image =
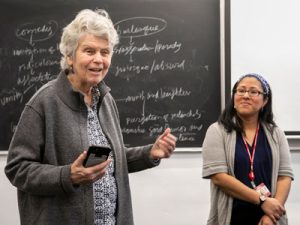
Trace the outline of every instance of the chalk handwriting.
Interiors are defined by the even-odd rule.
[[[164,118],[162,117],[164,116],[158,115],[154,115],[156,114],[149,113],[148,115],[139,117],[128,117],[127,116],[126,121],[127,126],[128,124],[132,124],[137,123],[143,125],[143,124],[148,122],[151,121],[158,121]],[[167,122],[166,120],[165,122]]]
[[[154,59],[151,66],[150,70],[150,74],[151,74],[157,71],[164,71],[169,70],[167,71],[176,70],[182,70],[183,72],[185,65],[185,59],[182,60],[178,62],[169,62],[164,60],[158,61],[158,62]]]
[[[191,110],[184,112],[184,110],[179,110],[179,111],[175,113],[171,113],[171,115],[170,115],[172,120],[175,119],[182,119],[189,118],[200,119],[202,115],[202,113],[198,110],[200,109],[196,109],[195,111],[191,109]]]
[[[137,53],[144,53],[153,52],[154,54],[158,54],[164,51],[169,51],[172,53],[176,53],[180,51],[182,47],[182,43],[177,41],[176,41],[169,43],[162,43],[159,39],[158,41],[157,39],[155,44],[147,43],[142,43],[142,44],[138,46],[133,42],[129,43],[129,45],[124,45],[116,46],[114,50],[114,54],[119,55],[125,55],[125,56],[129,55],[133,55]]]
[[[120,61],[116,61],[111,68],[111,76],[117,77],[128,80],[132,78],[137,78],[143,81],[152,79],[155,81],[166,74],[173,74],[177,75],[182,73],[189,68],[191,63],[185,53],[185,49],[184,42],[174,36],[166,41],[161,34],[167,31],[168,25],[167,21],[162,18],[150,17],[131,17],[119,21],[115,23],[115,27],[121,39],[120,45],[117,45],[113,51],[115,56],[120,57]],[[171,82],[161,87],[158,80],[157,86],[151,84],[151,88],[144,89],[137,87],[136,92],[129,95],[126,91],[116,101],[121,104],[134,103],[142,108],[135,108],[135,112],[126,116],[121,117],[122,127],[122,133],[126,135],[146,135],[151,137],[155,137],[160,134],[169,126],[173,132],[178,137],[178,141],[185,142],[195,142],[199,133],[203,128],[204,113],[202,109],[192,106],[190,107],[180,103],[189,102],[189,98],[193,97],[193,90],[180,83],[175,84]],[[26,44],[21,47],[14,47],[8,48],[0,45],[0,56],[11,57],[16,60],[13,69],[15,80],[14,86],[0,91],[0,106],[3,107],[15,102],[22,103],[26,102],[32,93],[40,88],[41,85],[55,78],[59,69],[60,59],[59,44],[49,40],[57,35],[60,25],[54,20],[39,22],[26,22],[17,27],[14,31],[15,38]],[[160,103],[176,105],[162,112],[152,111],[149,105],[159,108]],[[12,132],[14,132],[17,122],[10,122]],[[204,68],[208,71],[209,65],[199,66]],[[0,61],[0,70],[2,67],[2,61]]]
[[[162,51],[166,51],[170,50],[174,52],[172,53],[176,53],[180,51],[182,46],[182,43],[177,41],[175,41],[172,43],[160,43],[158,39],[156,42],[154,53],[156,53],[156,54],[161,52]]]
[[[145,128],[140,128],[142,127],[138,126],[135,128],[126,128],[128,127],[122,128],[122,133],[125,134],[144,134],[146,132]]]
[[[26,47],[23,49],[13,49],[12,51],[12,55],[15,56],[29,56],[43,54],[50,54],[52,55],[58,53],[59,49],[58,43],[55,47],[53,46],[48,47],[50,48],[40,48],[34,47],[30,48]]]
[[[22,102],[23,98],[23,93],[22,93],[19,91],[15,89],[13,89],[8,91],[6,92],[8,93],[0,93],[0,102],[2,106],[4,106],[9,103],[12,102],[13,102],[17,101]]]
[[[26,23],[22,24],[18,29],[17,27],[15,34],[17,38],[23,40],[27,41],[31,44],[33,43],[50,39],[51,37],[55,35],[58,29],[58,23],[53,20],[47,21],[49,22],[39,24],[33,23]]]
[[[151,74],[161,71],[170,71],[179,70],[184,71],[185,67],[185,58],[180,61],[171,62],[166,60],[162,60],[158,61],[154,59],[153,60],[150,64],[141,64],[143,65],[135,64],[132,65],[128,64],[122,66],[120,65],[116,65],[115,68],[115,76],[118,76],[122,74],[126,74],[126,76],[128,72],[132,72],[136,74],[139,74],[143,72]]]
[[[186,125],[176,126],[169,126],[169,124],[167,124],[163,126],[151,126],[148,128],[149,136],[154,137],[160,135],[168,126],[172,131],[172,133],[176,135],[180,140],[181,141],[195,141],[195,136],[198,134],[192,129],[190,128],[193,126],[193,127],[197,127],[199,128],[204,126],[202,124],[198,125],[193,125],[187,126]]]
[[[179,133],[177,141],[186,142],[194,142],[195,140],[196,133]]]
[[[172,113],[168,113],[161,115],[150,113],[146,114],[148,115],[143,115],[135,117],[125,117],[126,125],[134,124],[138,124],[142,125],[148,122],[152,121],[162,121],[167,123],[170,121],[177,119],[184,119],[191,118],[195,120],[199,120],[202,116],[202,114],[200,110],[199,109],[191,110],[193,109],[187,110],[185,110],[181,109],[176,112]],[[196,128],[195,126],[194,131]]]
[[[120,37],[130,37],[128,38],[137,37],[142,37],[152,35],[162,31],[167,27],[167,23],[164,19],[152,17],[133,17],[131,18],[127,18],[123,20],[119,21],[115,23],[115,27]]]
[[[39,68],[44,67],[59,66],[60,62],[59,60],[55,59],[48,59],[42,58],[42,59],[37,61],[29,60],[29,61],[18,66],[18,72],[31,71],[35,71]]]
[[[148,91],[146,92],[143,90],[135,95],[131,95],[127,96],[124,98],[120,99],[116,99],[116,101],[123,102],[132,102],[148,100],[151,101],[149,100],[157,101],[163,99],[168,99],[172,100],[177,97],[184,97],[189,96],[193,93],[191,91],[186,89],[182,87],[176,87],[167,89],[160,88],[153,91]]]
[[[124,45],[116,46],[114,50],[114,54],[115,54],[122,55],[120,54],[126,55],[124,56],[135,54],[133,53],[146,52],[153,51],[154,49],[155,48],[151,46],[147,46],[149,45],[145,43],[144,42],[142,46],[134,46],[134,45],[133,41],[129,46]]]
[[[17,85],[22,86],[29,86],[33,83],[46,83],[54,78],[55,77],[48,72],[37,72],[39,73],[35,76],[31,76],[30,74],[27,74],[22,77],[18,77],[17,81]]]

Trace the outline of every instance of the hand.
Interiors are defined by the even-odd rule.
[[[258,224],[259,225],[276,225],[276,221],[275,224],[270,217],[266,215],[264,215],[260,220]]]
[[[175,149],[176,145],[177,138],[173,135],[171,133],[171,129],[169,128],[167,128],[162,135],[159,136],[155,142],[151,150],[150,151],[150,157],[153,159],[169,158]]]
[[[279,220],[281,216],[285,214],[285,212],[286,212],[284,207],[277,199],[273,198],[267,198],[264,203],[263,203],[261,207],[264,212],[266,213],[273,222],[275,225],[277,221],[278,220]]]
[[[71,166],[71,174],[70,178],[73,184],[78,184],[91,183],[96,181],[102,177],[104,176],[107,167],[111,161],[111,159],[109,159],[97,165],[90,167],[84,167],[83,164],[84,159],[87,157],[87,153],[85,150],[73,163]]]

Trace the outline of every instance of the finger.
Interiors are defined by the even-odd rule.
[[[273,223],[276,224],[277,223],[277,219],[273,216],[270,217]]]
[[[158,139],[162,139],[168,135],[169,133],[170,135],[171,129],[170,128],[166,128],[164,132],[162,132],[164,133],[160,135]]]
[[[169,131],[168,133],[165,137],[171,140],[176,143],[177,141],[177,137],[172,134],[170,128],[169,129],[168,127]]]
[[[107,167],[101,167],[101,169],[98,168],[98,164],[97,166],[93,166],[91,167],[85,168],[85,177],[86,181],[90,182],[94,182],[98,180],[102,177],[103,177],[107,169]]]
[[[78,158],[74,161],[73,165],[78,167],[83,165],[83,162],[87,156],[87,151],[84,151],[84,152],[80,154]]]
[[[163,146],[161,145],[165,146],[165,148],[171,151],[173,151],[175,149],[177,138],[169,132],[171,132],[171,129],[169,128],[167,128],[162,135],[160,135],[156,141],[156,145],[160,148]],[[169,145],[171,146],[168,146]]]
[[[169,150],[167,151],[174,149],[175,147],[175,145],[168,142],[169,141],[163,140],[159,140],[158,143],[158,147],[162,150]]]
[[[106,169],[106,168],[112,160],[111,159],[107,159],[107,160],[99,164],[95,165],[91,167],[88,168],[90,168],[92,173],[97,173],[102,170],[105,169]]]
[[[167,149],[169,152],[170,153],[171,153],[175,150],[176,146],[175,142],[174,144],[167,144]]]
[[[158,147],[163,150],[168,150],[171,145],[166,139],[161,139],[159,140],[158,141]]]
[[[100,179],[104,176],[106,172],[106,168],[102,170],[95,174],[95,176],[92,181],[94,182]]]
[[[282,217],[284,215],[284,211],[280,211],[282,212],[278,213],[279,217]]]
[[[161,140],[165,141],[172,145],[176,145],[177,138],[173,135],[170,133],[168,134],[167,135],[162,137]]]
[[[94,181],[95,181],[103,177],[105,174],[107,170],[107,168],[112,161],[112,159],[109,159],[100,164],[95,166],[96,167],[94,168],[98,170],[94,173],[97,175],[95,176]]]
[[[170,145],[166,142],[162,140],[161,139],[158,143],[159,147],[163,152],[164,156],[168,158],[174,150],[175,148],[175,146]]]
[[[279,220],[281,216],[280,214],[276,214],[274,215],[276,220]]]
[[[177,138],[171,134],[169,134],[163,138],[161,139],[167,142],[172,145],[176,145]]]
[[[167,136],[170,138],[175,142],[177,142],[177,137],[173,135],[171,133]]]
[[[278,208],[275,212],[277,214],[274,214],[275,218],[278,219],[285,213],[285,209],[282,207]]]

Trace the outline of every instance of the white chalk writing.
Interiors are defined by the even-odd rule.
[[[179,142],[195,142],[200,131],[202,132],[205,114],[199,105],[189,105],[190,99],[195,99],[195,88],[177,78],[189,81],[184,75],[195,72],[190,69],[196,54],[194,50],[191,57],[185,46],[185,39],[179,38],[175,35],[163,35],[169,28],[166,19],[153,17],[131,17],[118,21],[115,26],[121,40],[120,44],[115,47],[113,51],[115,57],[109,73],[120,87],[120,81],[133,81],[136,86],[128,91],[123,91],[115,101],[121,105],[121,111],[125,106],[126,116],[120,111],[120,117],[123,135],[154,137],[161,134],[168,126],[177,137]],[[13,57],[15,63],[12,67],[6,67],[9,72],[13,69],[14,85],[0,92],[0,106],[5,107],[15,102],[24,104],[40,86],[55,78],[59,71],[60,59],[59,43],[52,43],[57,34],[59,26],[57,22],[53,20],[47,21],[25,22],[17,27],[13,32],[18,42],[25,43],[21,48],[19,44],[10,48],[0,46],[0,56]],[[209,65],[197,65],[197,68],[208,71]],[[16,122],[10,122],[10,128],[12,132],[16,129]],[[3,66],[4,62],[0,60],[0,70]]]
[[[121,66],[117,65],[116,68],[115,76],[118,76],[123,73],[126,74],[129,72],[132,72],[136,74],[140,74],[142,72],[146,72],[150,74],[152,74],[156,72],[163,71],[184,70],[185,65],[185,61],[184,59],[178,62],[169,62],[165,60],[158,61],[158,62],[154,59],[151,64],[135,65],[131,65],[127,64],[123,66]]]
[[[22,24],[19,28],[17,28],[15,33],[17,38],[27,41],[31,44],[38,41],[43,41],[48,39],[52,37],[56,33],[58,29],[58,25],[56,21],[51,20],[47,22],[39,24],[33,23],[26,23]]]
[[[202,114],[199,109],[191,110],[193,109],[187,110],[182,110],[177,110],[179,111],[172,113],[168,113],[161,115],[151,113],[137,117],[126,117],[126,125],[137,123],[142,125],[150,121],[157,121],[162,120],[165,122],[169,122],[176,119],[182,119],[193,118],[194,120],[198,120],[201,118]],[[196,128],[197,127],[192,128],[195,130]]]
[[[9,93],[3,94],[1,92],[0,97],[1,95],[0,100],[0,102],[2,106],[4,106],[9,103],[12,102],[13,102],[17,101],[22,102],[23,98],[23,93],[20,92],[14,89],[12,90],[10,90]]]
[[[152,17],[131,17],[133,18],[128,18],[117,22],[115,25],[116,29],[118,33],[121,37],[141,37],[155,34],[162,31],[166,28],[167,24],[167,23],[164,19]]]
[[[116,99],[116,101],[127,102],[132,102],[148,100],[152,100],[157,101],[163,99],[168,99],[172,100],[177,97],[182,97],[189,96],[191,95],[191,91],[186,89],[182,87],[177,87],[173,88],[166,90],[162,88],[155,90],[157,91],[151,92],[146,92],[143,90],[135,95],[130,96],[130,95],[123,99]]]

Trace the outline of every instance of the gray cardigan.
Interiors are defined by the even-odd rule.
[[[11,183],[18,188],[18,201],[21,223],[22,225],[94,225],[94,209],[92,184],[75,186],[70,182],[70,166],[83,150],[88,148],[87,129],[87,109],[83,100],[83,96],[78,92],[74,91],[65,74],[61,73],[57,78],[43,86],[31,99],[26,105],[20,119],[9,148],[5,172]],[[101,95],[99,107],[99,118],[103,131],[111,144],[115,158],[115,176],[117,185],[118,197],[116,215],[117,225],[133,225],[132,206],[131,201],[128,172],[135,172],[158,165],[148,157],[151,145],[141,147],[129,148],[124,147],[117,108],[115,102],[109,92],[111,90],[101,81],[99,88]]]
[[[224,172],[234,176],[234,162],[236,139],[236,132],[227,133],[224,127],[216,122],[209,127],[206,134],[203,145],[203,169],[202,174],[203,178],[208,178],[214,174]],[[293,180],[293,172],[291,166],[291,162],[289,148],[285,135],[278,127],[275,126],[273,136],[263,123],[262,126],[266,134],[272,153],[273,161],[272,168],[272,194],[276,193],[276,185],[278,176],[290,176]],[[211,207],[207,225],[230,225],[233,198],[228,195],[211,182]],[[281,225],[288,225],[286,214],[277,223]]]

